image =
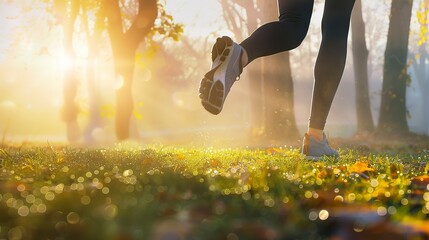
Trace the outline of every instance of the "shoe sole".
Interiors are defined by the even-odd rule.
[[[223,107],[225,96],[225,87],[223,82],[219,79],[214,79],[215,73],[221,65],[225,64],[227,59],[232,52],[233,42],[229,37],[223,37],[218,39],[214,46],[213,45],[212,54],[216,52],[217,48],[223,48],[221,53],[216,56],[213,56],[212,59],[213,63],[217,63],[217,66],[213,68],[208,72],[205,75],[201,82],[200,89],[200,94],[201,102],[204,108],[209,112],[215,115],[219,114]]]

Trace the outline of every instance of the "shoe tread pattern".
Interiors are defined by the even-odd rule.
[[[212,69],[206,73],[200,84],[199,95],[203,106],[207,111],[215,115],[219,114],[223,107],[225,88],[222,83],[218,80],[214,78],[215,73],[218,68],[223,64],[230,53],[233,43],[231,39],[227,37],[223,37],[217,39],[212,49],[212,63],[213,61]]]

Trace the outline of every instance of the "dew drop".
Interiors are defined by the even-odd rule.
[[[364,231],[364,227],[359,225],[363,225],[361,224],[355,224],[355,226],[353,228],[354,231],[358,233],[360,233]]]
[[[56,186],[55,187],[55,191],[54,189],[55,193],[60,194],[63,192],[64,188],[64,184],[61,183],[59,184]]]
[[[353,202],[354,200],[355,202],[356,197],[355,193],[352,193],[348,194],[348,200]]]
[[[47,192],[45,195],[46,200],[50,201],[54,200],[55,196],[56,195],[52,192]]]
[[[49,191],[49,187],[45,186],[44,186],[40,188],[40,193],[44,194],[44,195]]]
[[[425,192],[423,196],[423,199],[428,202],[429,202],[429,192]]]
[[[377,208],[377,214],[380,216],[385,216],[387,213],[387,209],[385,207],[381,206]]]
[[[405,206],[408,205],[408,199],[404,198],[402,199],[401,200],[401,204]]]
[[[323,221],[328,219],[329,217],[329,212],[326,210],[322,210],[319,212],[319,216],[320,220],[321,220]]]
[[[313,221],[317,220],[318,216],[318,213],[314,211],[312,211],[310,212],[308,218],[309,216],[309,220]]]
[[[18,210],[18,214],[21,216],[25,217],[26,215],[27,217],[30,211],[28,207],[26,206],[21,206]]]
[[[74,212],[70,212],[67,216],[67,222],[70,224],[75,224],[79,223],[80,219],[80,217],[78,213]]]
[[[338,196],[335,196],[334,201],[337,202],[344,202],[344,198],[340,195],[336,195]]]
[[[118,213],[118,207],[116,205],[112,204],[109,205],[104,208],[103,214],[105,218],[105,219],[110,220],[114,219]]]
[[[388,213],[391,215],[395,215],[397,212],[397,211],[396,207],[392,206],[391,205],[388,209]]]
[[[39,204],[37,207],[37,212],[41,213],[45,213],[47,209],[45,204]]]
[[[61,232],[65,230],[67,226],[67,223],[63,221],[60,221],[55,224],[55,229],[59,232]]]
[[[82,177],[80,177],[77,179],[78,183],[83,183],[84,182],[84,178]]]
[[[91,201],[91,198],[88,196],[82,196],[80,200],[83,205],[89,205]]]
[[[104,182],[106,183],[110,183],[111,182],[111,178],[109,177],[105,177]]]
[[[380,184],[379,183],[376,179],[372,179],[370,183],[371,186],[375,188],[376,187]]]
[[[17,186],[17,190],[20,192],[21,192],[25,191],[26,187],[24,186],[26,185],[20,184]]]
[[[103,195],[104,194],[108,194],[110,190],[109,189],[108,187],[103,187],[102,190]]]
[[[23,231],[22,227],[17,227],[10,229],[8,232],[8,236],[10,240],[19,240],[23,238]]]
[[[127,171],[126,169],[123,173],[123,176],[126,177],[132,176],[133,174],[133,170],[129,169]]]
[[[246,192],[241,195],[243,200],[247,201],[251,199],[251,194],[248,192]]]
[[[26,202],[29,203],[34,203],[35,199],[35,196],[31,194],[26,197]]]

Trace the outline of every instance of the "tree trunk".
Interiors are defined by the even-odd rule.
[[[268,140],[280,141],[291,140],[297,140],[299,137],[299,132],[296,124],[294,108],[294,92],[289,53],[285,52],[286,53],[280,53],[263,59],[264,63],[264,77],[263,81],[264,95],[264,127],[266,136]],[[263,12],[267,14],[265,21],[272,21],[278,18],[277,2],[266,2],[260,7],[264,7]]]
[[[297,140],[299,137],[299,133],[296,125],[294,109],[294,91],[290,65],[289,52],[278,54],[268,58],[264,59],[264,88],[265,122],[265,133],[269,141],[270,140],[278,141],[291,140]]]
[[[258,60],[249,65],[247,70],[249,77],[250,104],[251,116],[251,128],[250,137],[253,139],[258,139],[264,134],[263,101],[264,103],[263,84],[263,76],[262,72],[263,68],[263,61]],[[256,30],[258,26],[258,19],[260,19],[260,14],[255,7],[252,1],[247,1],[246,9],[247,15],[247,32],[250,33]]]
[[[422,96],[422,102],[421,107],[422,105],[421,113],[422,123],[424,124],[423,129],[425,129],[425,134],[429,136],[429,106],[428,108],[429,102],[429,64],[428,66],[429,59],[429,55],[423,44],[419,48],[419,58],[415,60],[413,65],[415,68],[416,78],[417,78],[421,96]]]
[[[223,9],[223,16],[229,28],[234,34],[234,38],[238,41],[244,39],[242,27],[245,26],[248,34],[256,30],[259,25],[258,20],[261,20],[261,15],[255,6],[254,0],[220,0],[220,3]],[[264,133],[263,112],[263,86],[262,61],[256,61],[245,68],[248,75],[249,86],[250,104],[250,117],[251,115],[250,124],[250,138],[259,140]],[[246,13],[245,19],[241,22],[237,22],[236,12],[232,10],[235,3],[244,9]]]
[[[368,70],[367,66],[368,62],[368,51],[365,38],[365,24],[362,15],[362,0],[357,0],[352,14],[352,41],[354,74],[355,78],[356,94],[357,127],[357,135],[364,135],[374,131],[374,126],[370,103],[368,81]]]
[[[75,142],[80,139],[80,129],[77,121],[77,117],[79,110],[76,100],[78,84],[78,80],[76,75],[75,68],[76,58],[73,47],[73,41],[74,25],[80,9],[80,5],[79,1],[72,1],[70,4],[70,9],[68,9],[68,1],[60,0],[56,0],[54,5],[61,20],[64,30],[63,43],[64,51],[63,76],[64,85],[63,86],[63,106],[61,115],[62,119],[66,124],[66,133],[68,141]]]
[[[422,105],[424,109],[423,110],[423,118],[424,116],[423,122],[425,122],[426,134],[429,135],[429,106],[428,108],[429,102],[429,55],[428,50],[423,46],[427,46],[429,40],[425,38],[425,44],[420,45],[421,52],[423,56],[422,57],[421,62],[423,66],[422,75],[421,81],[425,83],[421,85],[425,86],[423,88],[424,103]],[[429,0],[425,0],[424,3],[424,11],[426,15],[425,18],[425,28],[423,29],[428,29],[429,25]],[[426,79],[426,81],[423,80]]]
[[[258,61],[250,65],[249,65],[247,70],[249,78],[248,81],[249,81],[250,103],[250,111],[251,119],[250,123],[251,127],[250,137],[253,139],[259,139],[264,133],[264,117],[263,119],[264,114],[263,105],[264,101],[263,86],[262,61]]]
[[[86,71],[89,100],[89,122],[84,132],[85,141],[90,142],[94,141],[93,136],[93,131],[97,128],[102,126],[101,112],[101,98],[97,81],[100,81],[99,77],[97,73],[98,64],[99,42],[101,39],[101,33],[103,28],[104,20],[100,15],[101,13],[96,14],[95,18],[95,23],[94,32],[91,34],[89,27],[88,14],[88,6],[83,4],[82,9],[82,21],[87,39],[88,47],[89,51]]]
[[[263,135],[269,140],[279,141],[288,140],[295,140],[299,137],[299,133],[296,124],[294,109],[294,95],[291,71],[288,52],[267,58],[261,59],[249,65],[247,70],[250,74],[249,85],[251,97],[251,113],[252,119],[251,123],[252,131],[252,137],[259,137]],[[263,14],[259,14],[255,7],[253,0],[233,0],[232,2],[246,9],[247,17],[246,21],[249,34],[258,28],[258,20],[264,22],[276,20],[278,16],[277,2],[273,2],[255,1]],[[225,19],[233,32],[237,35],[241,34],[240,24],[236,23],[235,12],[232,10],[231,3],[226,0],[220,1],[224,10]]]
[[[378,135],[382,136],[386,136],[408,134],[409,130],[407,122],[406,95],[406,88],[409,77],[407,73],[408,40],[409,36],[411,14],[412,10],[412,0],[393,0],[391,7],[390,20],[385,53],[383,81],[382,88],[382,96],[379,119],[377,130]]]
[[[429,106],[428,108],[429,102],[429,55],[426,49],[425,50],[422,44],[421,48],[422,56],[420,60],[420,64],[422,65],[421,76],[420,80],[422,88],[421,87],[422,95],[423,99],[421,100],[423,101],[422,108],[422,115],[423,121],[425,124],[424,128],[426,129],[426,135],[429,135]]]
[[[422,115],[421,115],[423,126],[425,130],[425,134],[429,135],[429,106],[428,108],[429,100],[429,68],[428,64],[429,60],[429,55],[427,49],[428,39],[421,39],[422,43],[421,41],[419,48],[419,57],[415,59],[413,66],[415,67],[416,76],[419,84],[422,98]],[[423,2],[422,15],[424,15],[423,19],[418,19],[421,26],[422,35],[428,34],[422,29],[428,29],[429,23],[428,19],[429,11],[429,0],[426,0]]]
[[[421,129],[424,130],[424,134],[429,134],[429,121],[426,119],[429,119],[429,109],[428,105],[429,101],[429,65],[425,62],[429,61],[429,57],[424,44],[419,46],[417,53],[410,53],[408,57],[413,58],[412,63],[410,67],[412,68],[414,75],[412,81],[417,81],[418,88],[421,98],[420,97],[421,105],[420,113],[418,116],[422,124]]]
[[[130,120],[133,110],[132,86],[135,64],[135,53],[139,45],[150,31],[153,26],[158,13],[157,0],[139,0],[139,11],[137,16],[130,29],[124,32],[122,28],[122,22],[121,13],[118,0],[108,0],[104,4],[108,21],[108,30],[111,42],[113,55],[115,63],[115,68],[118,80],[122,83],[121,87],[116,91],[116,119],[115,126],[117,138],[121,140],[129,139]]]

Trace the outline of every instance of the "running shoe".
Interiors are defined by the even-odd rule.
[[[323,133],[323,139],[320,141],[316,140],[313,136],[309,136],[308,134],[305,134],[304,141],[302,149],[302,153],[305,155],[308,160],[318,160],[325,157],[329,157],[337,159],[339,156],[338,151],[334,150],[336,149],[331,148],[326,137],[325,133]]]
[[[216,115],[220,113],[226,98],[234,82],[238,80],[242,70],[241,61],[242,47],[236,43],[232,41],[232,39],[226,36],[218,38],[212,49],[212,66],[210,71],[206,73],[200,84],[199,92],[201,101],[204,108],[209,112]]]

